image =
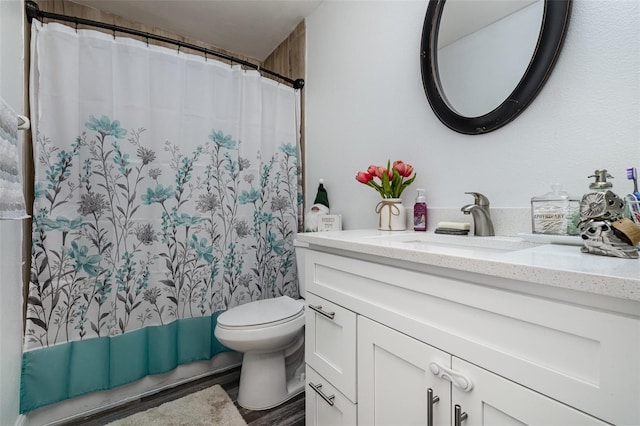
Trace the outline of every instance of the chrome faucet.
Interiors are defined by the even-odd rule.
[[[473,195],[475,199],[475,203],[466,205],[461,208],[461,211],[465,214],[472,214],[474,222],[474,235],[479,236],[494,236],[495,234],[493,224],[490,215],[490,204],[488,199],[483,194],[476,192],[465,192],[465,194]]]

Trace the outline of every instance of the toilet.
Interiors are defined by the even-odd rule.
[[[240,406],[252,410],[263,410],[275,407],[304,391],[304,325],[305,321],[304,310],[304,299],[296,300],[285,295],[277,298],[254,301],[229,309],[218,317],[214,334],[221,343],[231,349],[244,353],[237,401]],[[301,298],[304,298],[304,254],[307,247],[302,243],[294,242]]]

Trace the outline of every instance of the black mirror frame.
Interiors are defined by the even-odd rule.
[[[424,89],[432,109],[440,121],[455,132],[471,135],[488,133],[505,125],[522,113],[538,94],[548,78],[560,53],[568,27],[572,0],[545,0],[542,26],[535,51],[527,69],[517,86],[504,102],[491,112],[478,117],[464,117],[455,112],[447,103],[439,82],[437,62],[437,45],[440,20],[446,0],[429,0],[422,33],[420,62]]]

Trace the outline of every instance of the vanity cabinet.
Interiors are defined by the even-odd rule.
[[[489,426],[502,425],[554,424],[567,426],[606,425],[605,423],[499,376],[368,319],[360,317],[358,321],[358,378],[359,394],[358,413],[359,425],[485,425]]]
[[[398,265],[377,258],[370,261],[362,256],[311,250],[306,254],[305,269],[308,308],[306,312],[307,424],[428,425],[431,415],[433,425],[561,424],[568,425],[639,424],[640,414],[640,318],[596,308],[507,289],[504,282],[492,281],[489,277],[442,268],[415,267],[405,262]],[[465,419],[456,424],[456,405]],[[333,409],[333,417],[322,412]],[[316,392],[319,383],[324,397]],[[526,287],[521,282],[514,289]]]

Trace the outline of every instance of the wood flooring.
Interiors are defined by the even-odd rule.
[[[270,410],[252,411],[238,406],[237,400],[240,371],[240,366],[233,369],[171,388],[126,404],[120,407],[82,418],[75,419],[64,424],[64,426],[102,426],[111,422],[160,405],[166,402],[174,400],[217,384],[223,388],[234,402],[240,413],[249,426],[305,426],[305,396],[304,392],[281,405]]]

